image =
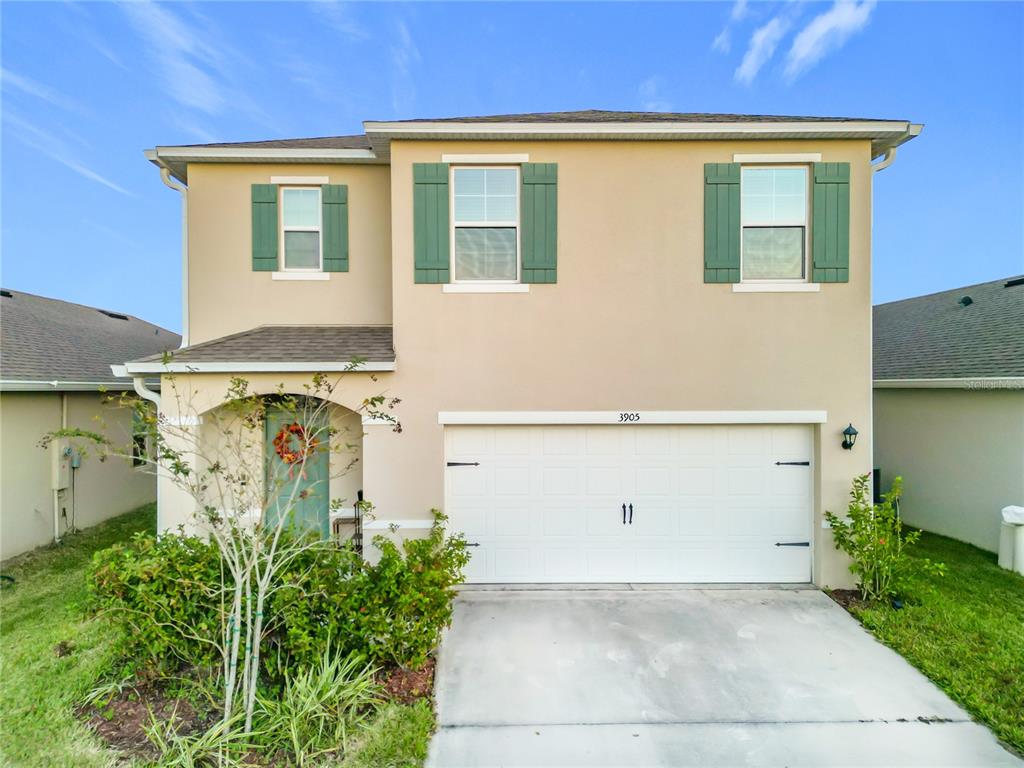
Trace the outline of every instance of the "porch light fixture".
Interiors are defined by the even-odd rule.
[[[850,450],[854,447],[858,435],[858,431],[853,426],[851,422],[842,432],[843,436],[842,449]]]

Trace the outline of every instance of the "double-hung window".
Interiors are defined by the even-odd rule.
[[[519,169],[515,167],[455,167],[453,171],[453,205],[452,230],[454,282],[493,282],[511,283],[519,281]]]
[[[321,206],[321,191],[319,187],[281,187],[281,219],[282,269],[286,271],[320,271],[322,267]]]
[[[804,166],[777,166],[773,167],[742,167],[741,172],[741,276],[744,281],[765,281],[806,280],[808,218],[808,168]]]

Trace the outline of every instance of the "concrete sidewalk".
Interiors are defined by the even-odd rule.
[[[1024,766],[900,656],[875,641],[841,608],[818,590],[687,589],[630,591],[463,591],[457,600],[453,624],[442,646],[435,682],[440,728],[431,745],[428,766],[925,766]]]

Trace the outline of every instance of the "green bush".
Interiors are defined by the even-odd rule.
[[[857,576],[863,600],[878,600],[902,596],[909,579],[915,572],[944,575],[945,565],[922,558],[908,558],[906,549],[916,544],[920,537],[920,531],[914,530],[904,533],[897,505],[902,489],[902,477],[895,477],[891,490],[882,496],[882,503],[873,505],[870,501],[869,474],[854,478],[846,520],[842,519],[829,511],[824,514],[831,527],[836,547],[851,556],[850,571]]]
[[[262,656],[268,682],[278,686],[298,670],[321,662],[329,641],[340,655],[359,654],[375,664],[419,667],[438,643],[442,631],[451,621],[454,587],[461,582],[468,556],[463,537],[445,536],[444,516],[436,511],[434,524],[427,538],[405,540],[400,547],[381,535],[373,539],[382,556],[374,566],[367,563],[352,550],[327,542],[302,548],[277,575],[277,582],[265,609],[265,629]],[[125,627],[125,656],[162,670],[169,665],[215,668],[219,661],[217,645],[227,607],[221,604],[221,563],[217,547],[200,538],[172,535],[156,538],[139,534],[128,544],[120,544],[96,554],[89,580],[98,608]]]

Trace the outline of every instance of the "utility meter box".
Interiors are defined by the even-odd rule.
[[[55,440],[50,444],[52,470],[51,477],[51,488],[58,491],[67,489],[70,484],[71,463],[73,451],[66,440]]]

